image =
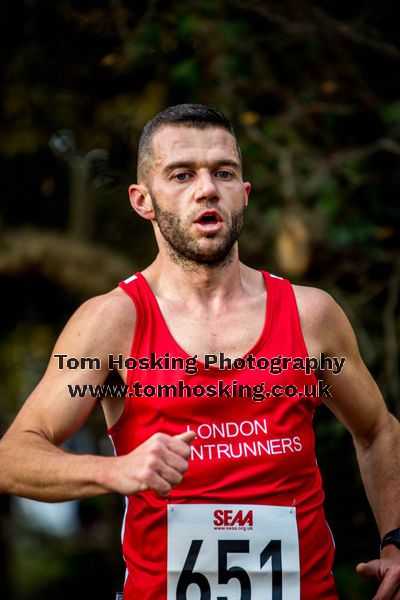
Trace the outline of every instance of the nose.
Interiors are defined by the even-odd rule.
[[[201,201],[207,199],[218,199],[218,192],[215,181],[211,173],[207,170],[202,170],[198,175],[196,183],[196,188],[195,197],[196,201]]]

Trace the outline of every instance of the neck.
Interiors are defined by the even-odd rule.
[[[247,272],[252,270],[239,262],[237,242],[233,247],[229,259],[218,265],[208,265],[192,263],[188,264],[184,261],[177,261],[167,253],[161,251],[155,260],[143,273],[148,280],[156,294],[166,297],[175,298],[178,292],[180,297],[184,297],[188,300],[195,300],[207,303],[226,300],[242,294],[244,290],[244,282]]]

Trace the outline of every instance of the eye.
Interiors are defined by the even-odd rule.
[[[182,173],[178,173],[172,177],[174,179],[181,182],[183,181],[187,181],[190,177],[190,174],[186,172],[180,172]]]
[[[231,172],[223,170],[221,170],[216,173],[216,175],[217,177],[223,179],[229,179],[233,176]]]

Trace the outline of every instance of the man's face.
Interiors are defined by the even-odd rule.
[[[155,230],[159,243],[166,244],[168,250],[178,262],[197,264],[218,265],[227,260],[242,229],[244,208],[246,207],[250,185],[242,182],[241,166],[237,153],[235,142],[230,133],[222,128],[212,126],[203,129],[181,126],[165,126],[153,136],[153,161],[146,186],[151,198],[155,215]]]

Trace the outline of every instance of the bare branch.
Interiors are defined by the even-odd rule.
[[[353,24],[344,23],[335,19],[320,9],[314,7],[314,11],[325,25],[343,37],[359,45],[365,46],[380,53],[392,58],[400,59],[400,50],[395,46],[383,40],[378,31],[369,27],[367,28],[364,27],[364,31],[362,32]]]
[[[278,26],[288,34],[295,36],[315,35],[321,31],[321,27],[324,27],[332,33],[339,35],[343,38],[347,39],[356,44],[367,47],[379,53],[391,58],[400,59],[400,49],[384,40],[376,29],[363,25],[363,31],[357,21],[353,23],[345,23],[334,18],[321,9],[307,5],[307,8],[312,10],[304,17],[298,9],[295,18],[285,15],[281,7],[275,11],[265,3],[262,3],[257,0],[250,1],[236,0],[235,2],[242,10],[254,12],[264,18],[271,23]],[[294,7],[299,9],[299,5],[296,1]]]
[[[36,271],[56,282],[66,289],[86,295],[93,295],[102,293],[115,286],[119,280],[135,270],[133,263],[122,256],[101,246],[74,239],[64,234],[31,228],[8,230],[2,237],[2,252],[0,256],[0,275],[19,276],[31,271]]]

